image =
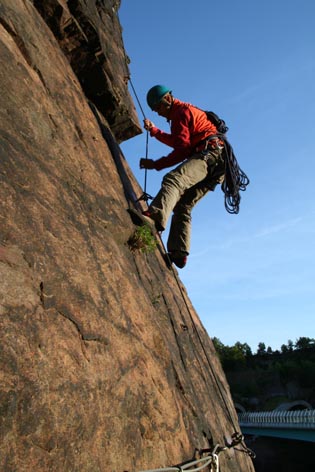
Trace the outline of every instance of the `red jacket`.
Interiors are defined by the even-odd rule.
[[[183,161],[192,155],[197,144],[210,135],[217,134],[217,129],[207,118],[206,113],[190,104],[174,99],[170,111],[168,119],[171,121],[171,134],[167,133],[155,127],[151,128],[150,135],[174,149],[170,154],[155,161],[155,169],[160,170],[177,164]]]

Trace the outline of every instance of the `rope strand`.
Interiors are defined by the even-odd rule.
[[[140,109],[144,119],[146,119],[146,117],[142,107],[139,99],[135,89],[132,82],[131,78],[129,76],[129,81],[134,94]]]
[[[231,414],[227,403],[224,396],[216,375],[213,368],[209,358],[207,352],[197,328],[192,315],[183,290],[171,261],[166,250],[164,243],[160,234],[158,233],[159,238],[165,254],[174,276],[175,280],[180,292],[191,321],[193,328],[197,335],[200,344],[213,378],[218,391],[225,408],[226,415],[234,430],[234,434],[237,433],[238,428],[236,426],[233,418]]]
[[[212,452],[210,449],[196,450],[200,455],[207,454],[203,457],[197,458],[196,457],[191,460],[180,465],[162,468],[145,470],[139,472],[172,472],[174,471],[181,472],[185,471],[190,472],[197,472],[209,467],[211,471],[215,472],[219,472],[219,456],[222,452],[232,448],[237,451],[247,454],[249,457],[254,458],[256,457],[254,453],[250,449],[246,448],[241,450],[235,447],[243,442],[243,436],[235,436],[231,444],[224,446],[218,444],[212,448]]]
[[[153,200],[153,197],[147,193],[146,189],[147,187],[147,169],[145,169],[144,184],[144,191],[143,193],[137,201],[141,201],[142,200],[146,202],[147,203],[149,199]],[[145,121],[146,117],[144,111],[142,107],[139,99],[133,84],[131,78],[129,78],[129,81],[135,97],[140,109],[144,119]],[[146,146],[145,159],[148,159],[149,139],[149,133],[150,132],[146,131]]]

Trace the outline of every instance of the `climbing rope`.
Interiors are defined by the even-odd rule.
[[[206,467],[210,466],[213,471],[219,472],[219,462],[218,455],[215,454],[211,454],[201,459],[195,460],[186,464],[182,466],[169,467],[156,469],[151,469],[144,471],[139,472],[158,472],[185,471],[189,470],[189,472],[195,472],[200,471],[206,468]],[[216,468],[212,469],[212,464],[214,464]],[[202,466],[200,464],[203,462]],[[193,466],[197,465],[197,467]]]
[[[143,109],[137,94],[131,79],[129,76],[129,81],[134,94],[140,109],[144,119],[146,119],[146,117]]]
[[[148,200],[153,199],[153,197],[147,193],[146,189],[147,187],[147,169],[145,169],[144,184],[144,191],[142,195],[138,198],[137,202],[142,200],[146,202],[147,204]],[[146,119],[145,113],[144,112],[137,94],[131,79],[129,76],[129,81],[134,94],[144,119]],[[145,159],[148,159],[149,137],[149,133],[150,132],[146,131],[146,146]]]
[[[132,81],[129,71],[127,55],[125,53],[125,62],[126,72],[125,79],[129,81],[130,85],[141,112],[144,120],[146,119],[146,116],[143,109]],[[152,200],[154,198],[146,191],[147,187],[147,169],[145,169],[144,182],[143,193],[136,201],[136,202],[143,201],[148,202],[148,200]],[[145,159],[148,159],[149,135],[149,131],[146,131],[146,146]],[[120,22],[118,11],[116,12],[119,22]]]
[[[197,328],[190,309],[186,299],[186,297],[178,277],[176,272],[173,266],[166,250],[164,243],[160,234],[158,233],[162,246],[167,258],[176,282],[180,292],[191,321],[194,330],[196,334],[200,344],[213,378],[220,396],[223,402],[228,419],[232,425],[234,429],[234,434],[239,434],[237,431],[238,428],[236,427],[235,422],[231,414],[226,400],[219,383],[213,367],[208,355],[200,334]]]
[[[234,434],[232,441],[229,445],[222,446],[218,444],[214,447],[212,451],[210,449],[206,449],[196,450],[199,454],[200,458],[195,458],[191,461],[183,463],[182,465],[178,465],[169,467],[155,469],[143,470],[139,472],[170,472],[174,471],[181,472],[181,471],[196,472],[200,471],[208,467],[210,467],[211,472],[219,472],[219,456],[222,452],[232,448],[240,452],[242,452],[248,455],[252,458],[255,458],[255,455],[252,450],[251,450],[245,446],[243,449],[237,449],[236,446],[243,443],[243,436],[239,434]],[[205,453],[206,455],[202,457]]]

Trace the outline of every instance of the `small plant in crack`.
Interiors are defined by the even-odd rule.
[[[157,246],[157,242],[155,238],[152,234],[150,229],[148,225],[144,225],[138,227],[132,236],[129,238],[128,243],[129,248],[133,251],[139,250],[144,253],[149,253],[154,252]]]

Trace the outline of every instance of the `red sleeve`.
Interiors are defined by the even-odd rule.
[[[170,154],[155,161],[155,169],[158,170],[173,166],[181,162],[190,156],[191,152],[190,131],[190,127],[192,116],[188,106],[179,110],[173,118],[171,126],[171,134],[166,133],[156,128],[152,128],[150,134],[163,143],[175,149]]]
[[[164,132],[156,127],[152,127],[150,131],[150,135],[158,140],[164,144],[165,144],[171,147],[175,147],[173,145],[173,138],[171,134]]]

